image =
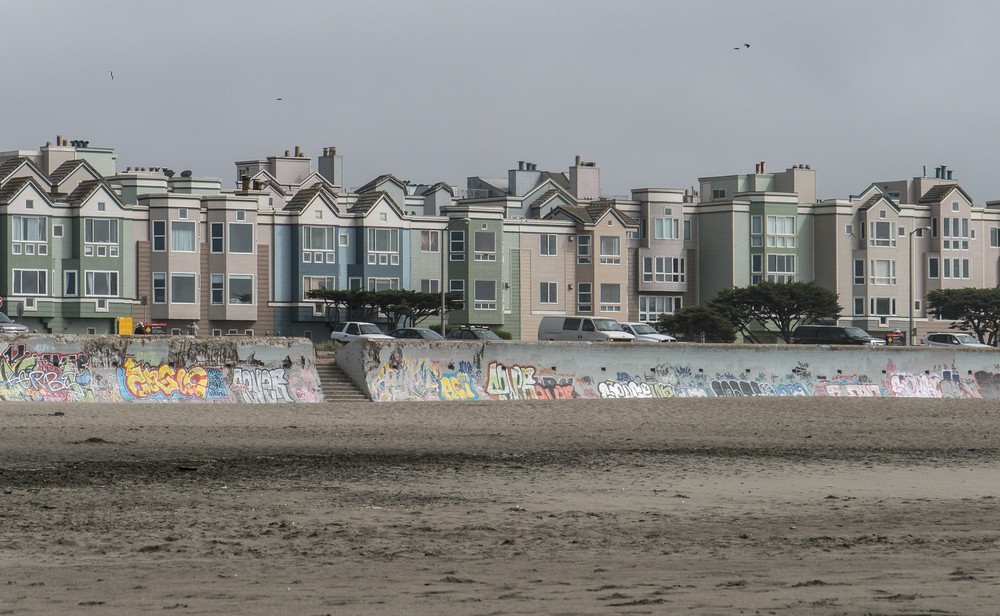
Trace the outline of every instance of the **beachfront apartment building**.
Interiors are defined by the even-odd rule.
[[[839,293],[844,322],[879,332],[905,330],[912,315],[919,329],[946,326],[928,316],[922,297],[933,288],[998,285],[1000,254],[1000,202],[977,206],[944,167],[910,180],[874,183],[846,199],[817,200],[815,170],[802,164],[771,174],[758,162],[753,173],[701,177],[698,189],[636,188],[628,199],[601,195],[599,167],[578,157],[566,172],[545,171],[523,160],[503,178],[469,177],[464,191],[444,183],[412,184],[386,173],[351,191],[344,187],[342,158],[333,147],[324,149],[316,164],[298,148],[260,160],[236,161],[236,188],[224,189],[221,180],[156,168],[129,168],[118,174],[114,151],[60,138],[39,149],[0,153],[0,228],[11,247],[3,257],[0,285],[5,310],[41,332],[113,332],[117,316],[164,323],[176,334],[194,319],[204,335],[297,335],[326,340],[331,318],[323,304],[307,298],[309,289],[411,289],[439,294],[442,288],[461,297],[461,307],[448,315],[448,322],[499,326],[521,339],[534,339],[543,315],[579,314],[655,322],[660,314],[709,301],[719,290],[764,281],[813,281]]]

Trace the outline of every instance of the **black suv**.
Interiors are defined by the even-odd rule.
[[[803,325],[796,328],[792,334],[791,339],[792,344],[856,345],[884,345],[886,341],[874,337],[864,330],[856,327],[850,327],[826,325]]]
[[[463,326],[452,329],[447,333],[446,338],[450,340],[489,340],[496,341],[503,339],[488,328],[482,327]]]

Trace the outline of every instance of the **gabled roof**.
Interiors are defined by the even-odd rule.
[[[103,180],[89,180],[81,182],[65,199],[65,202],[72,207],[80,207],[96,193],[99,189],[104,188],[111,197],[120,207],[124,208],[125,204],[110,186],[107,181]]]
[[[349,213],[367,215],[378,202],[383,200],[388,203],[397,214],[402,218],[405,214],[386,191],[377,191],[375,192],[368,192],[359,195],[356,201],[348,210]]]
[[[100,179],[102,176],[91,164],[84,159],[75,159],[63,163],[51,173],[49,177],[54,187],[59,185],[69,176],[76,171],[81,168],[85,169],[92,179]]]
[[[264,186],[273,190],[284,197],[287,193],[277,179],[266,170],[261,170],[254,175],[248,178],[251,182],[256,181],[262,182]]]
[[[39,194],[51,204],[47,195],[43,187],[32,177],[17,177],[0,186],[0,203],[9,203],[28,186],[33,186]]]
[[[324,184],[328,190],[332,192],[337,192],[334,190],[336,186],[326,178],[316,171],[313,171],[299,183],[300,188],[308,185],[311,187],[317,184]]]
[[[16,173],[23,168],[26,167],[30,169],[32,173],[46,183],[50,184],[49,179],[32,163],[30,159],[22,157],[13,157],[6,160],[0,167],[0,185],[4,184]]]
[[[362,193],[371,192],[376,190],[378,186],[388,181],[394,183],[405,191],[407,185],[391,174],[383,174],[372,180],[356,190],[355,192],[359,194]]]
[[[960,185],[956,183],[954,184],[940,184],[935,186],[930,189],[918,200],[918,204],[927,204],[940,203],[948,194],[954,190],[958,190],[969,203],[972,204],[972,199]]]
[[[454,197],[454,191],[451,185],[446,182],[438,182],[426,188],[420,192],[420,196],[425,196],[436,192],[442,189],[446,190],[450,194]]]
[[[866,212],[880,203],[886,203],[897,213],[901,210],[897,202],[880,186],[873,184],[864,192],[872,191],[868,199],[863,202],[858,208],[858,212]]]
[[[626,226],[638,226],[638,222],[612,205],[598,205],[579,206],[571,205],[561,205],[556,207],[547,218],[551,218],[562,215],[581,224],[588,226],[596,225],[610,213],[615,216]]]
[[[287,211],[303,211],[317,198],[323,200],[332,211],[337,212],[336,197],[331,194],[327,187],[321,182],[317,182],[308,188],[300,189],[284,207],[283,209]]]

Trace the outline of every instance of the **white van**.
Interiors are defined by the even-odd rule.
[[[632,334],[624,332],[619,323],[613,319],[598,317],[566,316],[544,316],[539,326],[538,336],[539,340],[632,342],[635,338]]]

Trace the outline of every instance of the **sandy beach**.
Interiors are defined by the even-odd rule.
[[[1000,433],[995,400],[770,398],[654,400],[525,402],[254,405],[3,403],[0,435],[0,614],[329,614],[999,614],[1000,597]]]

